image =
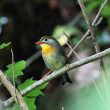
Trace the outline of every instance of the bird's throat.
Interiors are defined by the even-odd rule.
[[[41,44],[42,52],[43,56],[44,55],[52,54],[55,48],[53,46],[46,44]]]

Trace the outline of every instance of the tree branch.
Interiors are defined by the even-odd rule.
[[[99,21],[102,21],[99,19],[100,18],[100,15],[106,4],[107,4],[108,0],[106,0],[101,4],[100,8],[93,21],[93,19],[92,26],[95,26],[97,24],[97,21],[98,21],[98,25],[100,22]],[[86,33],[82,36],[81,40],[75,45],[75,47],[73,48],[75,50],[84,40],[88,35],[90,33],[90,29],[87,30]],[[72,54],[72,51],[69,52],[68,56],[70,56]],[[98,20],[99,20],[99,21]]]
[[[4,102],[0,100],[0,110],[5,110],[5,106]]]
[[[59,70],[56,71],[51,73],[50,75],[46,76],[44,77],[46,78],[41,79],[38,81],[27,87],[23,90],[21,92],[22,95],[25,95],[34,89],[43,84],[46,82],[47,82],[63,74],[68,71],[79,67],[83,65],[91,62],[101,58],[105,56],[110,55],[110,48],[108,49],[107,49],[101,52],[86,58],[84,58],[74,63],[69,64],[65,66]],[[12,104],[14,100],[12,99],[14,98],[11,98],[6,101],[5,102],[5,106],[8,106]]]
[[[21,95],[18,90],[12,85],[12,83],[7,79],[6,76],[4,75],[0,69],[0,79],[3,84],[7,89],[10,92],[11,96],[14,98],[15,101],[17,103],[18,101],[20,102],[18,103],[21,110],[28,110],[27,104],[25,103],[25,101],[24,101],[23,97]],[[14,91],[16,91],[16,93]],[[16,97],[18,98],[16,99]],[[18,100],[17,99],[18,99]],[[5,103],[4,104],[5,104]]]
[[[100,49],[98,44],[96,40],[96,38],[94,34],[93,27],[92,29],[92,24],[90,22],[89,16],[88,16],[84,5],[82,1],[83,0],[78,0],[80,6],[82,11],[87,24],[91,34],[92,39],[96,52],[96,53],[100,52]]]
[[[41,52],[39,51],[35,53],[30,57],[26,60],[26,67],[29,67],[33,61],[37,59],[37,57],[38,59],[41,54]]]
[[[91,34],[93,44],[95,48],[96,53],[99,53],[100,52],[100,48],[98,43],[96,39],[96,37],[94,33],[93,28],[88,15],[86,11],[85,7],[82,1],[83,0],[78,0],[80,6],[85,19]],[[106,75],[106,73],[103,61],[104,60],[100,59],[100,68],[101,66],[103,71]],[[107,3],[107,0],[104,2]],[[104,6],[103,3],[102,5]],[[99,11],[100,11],[100,10],[99,9]],[[96,17],[97,17],[97,16],[96,15]],[[96,19],[95,18],[95,20],[96,20]],[[94,23],[94,22],[93,21],[93,23]]]

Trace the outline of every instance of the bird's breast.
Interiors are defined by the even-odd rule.
[[[45,56],[49,55],[50,53],[50,55],[54,52],[55,48],[53,46],[45,44],[43,44],[41,45],[42,49],[42,54]]]
[[[66,64],[66,60],[64,56],[59,53],[55,52],[52,52],[54,53],[43,55],[45,54],[42,54],[44,61],[47,67],[52,70],[57,70],[64,66]]]

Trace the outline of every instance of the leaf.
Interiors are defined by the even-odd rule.
[[[28,106],[29,110],[36,110],[36,107],[35,102],[36,98],[28,98],[25,96],[24,98]]]
[[[35,97],[40,95],[44,95],[42,91],[40,91],[46,87],[48,83],[46,83],[42,85],[33,90],[26,95],[26,97]],[[35,80],[29,79],[25,81],[25,82],[18,86],[18,88],[20,91],[24,89],[28,86],[36,82]]]
[[[25,61],[23,60],[19,61],[18,62],[14,64],[14,71],[15,75],[14,73],[15,80],[18,76],[23,75],[23,72],[22,71],[25,67]],[[8,68],[5,73],[6,73],[9,78],[12,78],[12,64],[10,64],[6,67]]]
[[[62,46],[66,44],[69,38],[66,38],[68,37],[64,35],[64,31],[68,36],[69,37],[72,35],[77,33],[78,32],[76,28],[72,26],[68,26],[62,25],[60,26],[56,26],[52,34],[53,37],[59,41],[59,42]]]
[[[8,43],[4,43],[0,45],[0,49],[2,49],[10,45],[12,43],[10,42]]]
[[[36,108],[35,102],[36,98],[27,98],[25,95],[24,99],[28,106],[29,110],[36,110],[37,106]],[[13,107],[11,107],[13,108],[9,110],[20,110],[20,109],[17,103],[14,103]]]
[[[89,3],[86,9],[88,13],[91,13],[94,9],[100,5],[101,1],[94,1],[90,3]]]
[[[12,109],[10,110],[20,110],[19,106],[17,105],[19,104],[14,103]]]
[[[105,17],[110,17],[110,5],[107,5],[102,11],[102,15]]]
[[[24,98],[30,110],[36,110],[35,100],[37,96],[42,95],[44,95],[42,91],[41,90],[45,88],[47,85],[47,83],[46,83],[42,85],[33,90],[27,94],[26,95]],[[24,89],[28,86],[36,82],[36,81],[31,78],[31,79],[26,80],[25,82],[18,86],[18,88],[20,91]]]

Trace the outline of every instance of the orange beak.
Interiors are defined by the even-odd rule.
[[[35,44],[39,45],[44,43],[42,42],[38,41],[40,42],[35,42]]]

